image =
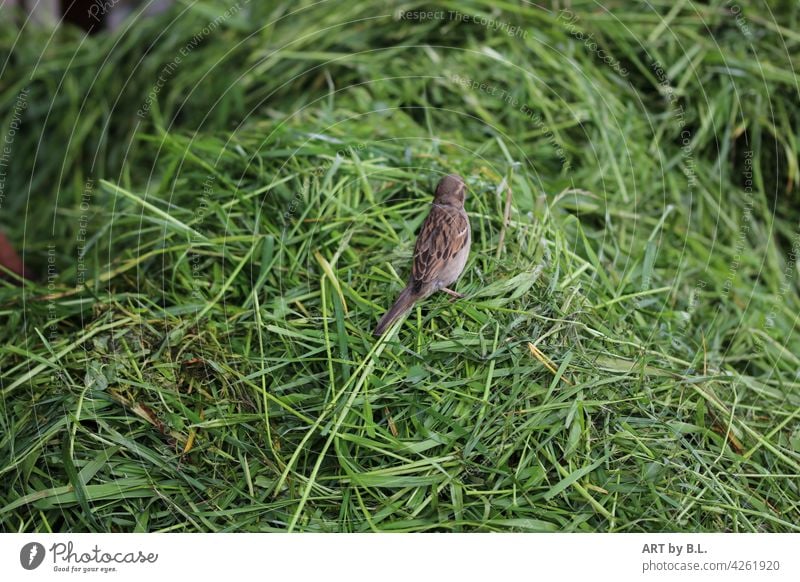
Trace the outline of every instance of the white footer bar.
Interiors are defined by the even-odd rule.
[[[96,580],[121,581],[174,580],[238,582],[239,577],[257,575],[257,580],[337,580],[381,582],[421,582],[425,580],[518,580],[543,581],[573,579],[626,581],[631,580],[760,580],[771,581],[800,580],[800,534],[445,534],[10,534],[0,535],[0,580]]]

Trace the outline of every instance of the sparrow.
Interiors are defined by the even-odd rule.
[[[423,299],[440,290],[444,291],[458,298],[463,296],[448,288],[461,276],[467,261],[471,242],[471,232],[468,217],[464,209],[466,190],[465,182],[459,175],[452,174],[446,176],[438,183],[430,211],[422,225],[415,246],[411,274],[407,284],[396,301],[380,320],[374,332],[374,336],[380,336],[400,317],[409,311],[415,302]]]

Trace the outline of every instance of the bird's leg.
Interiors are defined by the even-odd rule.
[[[452,301],[456,301],[455,300],[463,298],[464,296],[463,294],[459,293],[448,288],[445,287],[440,289],[442,291],[452,296],[454,298],[450,300]]]

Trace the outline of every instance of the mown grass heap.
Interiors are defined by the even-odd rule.
[[[0,28],[3,131],[18,112],[3,184],[2,224],[41,279],[0,288],[0,527],[6,531],[798,531],[800,520],[800,435],[798,219],[798,5],[793,2],[686,3],[652,2],[638,6],[573,0],[569,13],[476,0],[423,6],[406,3],[191,3],[154,18],[130,20],[117,32],[84,39],[74,31]],[[432,187],[444,171],[466,176],[474,240],[458,303],[438,294],[416,307],[397,333],[378,343],[370,333],[407,278],[415,232],[425,215]],[[400,14],[404,11],[441,10],[442,17]]]

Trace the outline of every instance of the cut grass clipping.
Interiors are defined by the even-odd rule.
[[[798,159],[798,5],[794,2],[744,3],[738,18],[725,2],[653,2],[603,10],[594,2],[573,0],[569,13],[483,1],[437,4],[447,17],[427,20],[403,18],[395,10],[420,10],[415,4],[347,3],[186,3],[154,18],[131,18],[116,32],[84,38],[73,30],[16,29],[4,18],[0,38],[7,55],[0,76],[3,132],[12,135],[0,215],[3,228],[39,279],[0,287],[0,528],[5,531],[251,531],[788,532],[800,530],[800,455]],[[370,334],[406,279],[416,231],[427,212],[433,185],[446,171],[465,175],[474,242],[457,303],[440,294],[422,302],[380,342]]]

